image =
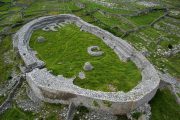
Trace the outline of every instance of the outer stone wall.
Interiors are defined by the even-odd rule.
[[[26,74],[26,78],[31,88],[34,92],[36,96],[43,100],[47,102],[68,104],[73,103],[76,105],[83,105],[89,108],[93,109],[97,109],[107,111],[113,114],[124,114],[133,110],[141,105],[150,101],[155,94],[158,88],[160,80],[156,71],[152,64],[139,52],[135,50],[132,46],[125,41],[102,29],[91,24],[87,23],[78,17],[68,14],[62,14],[62,15],[42,17],[34,20],[28,23],[21,28],[16,34],[13,39],[14,43],[14,46],[18,51],[25,64],[26,68],[28,69],[29,73]],[[29,47],[29,40],[33,31],[33,30],[41,28],[51,23],[58,23],[68,21],[72,22],[78,26],[83,30],[93,34],[102,39],[109,47],[113,49],[120,59],[124,61],[131,60],[135,63],[137,67],[141,70],[142,80],[137,86],[130,91],[126,93],[121,91],[117,92],[105,92],[89,90],[81,88],[73,84],[73,80],[65,78],[62,76],[55,76],[49,73],[47,69],[39,69],[44,66],[44,62],[37,59],[33,51]]]

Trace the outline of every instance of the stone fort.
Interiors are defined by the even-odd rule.
[[[18,52],[24,62],[26,77],[27,82],[36,96],[42,100],[47,102],[54,103],[69,104],[73,103],[76,107],[77,106],[81,105],[91,109],[107,111],[113,114],[125,114],[150,101],[154,96],[158,88],[160,81],[158,74],[154,67],[142,54],[125,41],[102,29],[98,27],[88,23],[84,21],[80,18],[76,16],[69,14],[60,14],[62,15],[40,17],[26,24],[14,35],[13,39],[13,43],[14,47]],[[138,85],[128,92],[119,91],[117,92],[106,92],[90,90],[79,87],[73,84],[73,79],[69,79],[62,76],[56,76],[51,73],[44,67],[45,63],[36,57],[36,52],[32,50],[29,46],[29,42],[32,32],[37,29],[43,29],[48,26],[53,30],[53,26],[56,26],[63,22],[69,22],[73,23],[78,26],[82,30],[91,33],[102,39],[102,41],[112,49],[113,49],[119,58],[121,60],[125,62],[129,60],[135,63],[135,64],[141,72],[142,79]]]

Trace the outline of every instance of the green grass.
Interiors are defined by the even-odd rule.
[[[133,17],[127,18],[131,21],[132,21],[137,25],[148,25],[149,24],[162,15],[163,15],[163,12],[159,11],[157,12],[153,12],[146,15]]]
[[[133,12],[130,10],[127,10],[123,9],[125,10],[122,9],[107,7],[100,4],[96,4],[96,3],[85,0],[79,0],[86,5],[86,9],[90,11],[90,10],[94,9],[98,9],[97,8],[102,10],[105,11],[112,13],[119,14],[125,14]],[[122,4],[121,4],[122,6],[124,5]],[[120,6],[118,7],[120,8]]]
[[[166,57],[162,55],[158,55],[157,52],[158,47],[159,45],[161,49],[165,50],[163,51],[167,51],[169,50],[168,46],[170,43],[173,47],[176,45],[180,44],[179,37],[174,35],[170,35],[162,31],[157,30],[153,28],[148,28],[146,29],[132,34],[125,38],[127,40],[133,44],[135,48],[141,51],[142,49],[142,47],[144,47],[150,52],[151,52],[150,56],[148,58],[151,62],[152,63],[159,68],[167,69],[170,74],[175,77],[179,79],[180,77],[180,67],[178,66],[180,58],[180,54],[178,52],[177,54],[170,57]],[[150,44],[149,45],[139,36],[143,36]],[[162,37],[162,39],[158,44],[158,46],[157,45],[157,41],[158,43],[160,37]],[[145,35],[143,35],[139,33],[143,33]],[[157,56],[154,56],[155,55]]]
[[[163,89],[165,90],[158,90],[158,91],[155,96],[150,103],[152,111],[152,116],[151,120],[180,120],[180,107],[176,102],[174,97],[168,89]]]
[[[18,74],[19,72],[18,64],[22,61],[19,58],[19,56],[13,52],[12,47],[13,49],[12,45],[11,36],[6,36],[8,37],[3,38],[3,40],[0,44],[0,84],[6,81],[11,78],[11,75],[12,69],[16,71]],[[14,62],[6,63],[4,59],[5,58],[4,54],[7,53],[8,51],[8,55],[9,59],[13,61]]]
[[[133,113],[132,116],[133,118],[137,119],[143,114],[140,112],[135,112],[137,113]]]
[[[0,7],[0,11],[4,11],[8,10],[8,9],[10,6],[10,4],[6,4]]]
[[[62,107],[65,107],[65,105],[57,104],[53,103],[55,104],[49,103],[44,103],[44,108],[43,106],[44,109],[49,111],[48,115],[47,113],[45,117],[46,119],[47,120],[61,120],[58,110],[59,112],[60,110],[64,108]],[[43,112],[42,110],[41,113],[38,114],[43,114]]]
[[[25,112],[20,109],[15,107],[16,106],[12,106],[14,107],[8,110],[4,113],[0,115],[0,119],[3,120],[33,120],[34,119],[33,114],[32,112]]]
[[[74,75],[78,75],[79,72],[83,70],[84,63],[88,61],[91,62],[94,67],[92,71],[85,72],[87,79],[81,80],[77,78],[74,82],[78,86],[89,89],[106,91],[110,91],[109,86],[111,84],[118,90],[128,91],[135,87],[141,79],[140,71],[136,67],[132,62],[127,62],[127,63],[120,61],[118,57],[101,39],[96,37],[96,36],[89,33],[80,31],[80,29],[74,25],[68,25],[65,27],[60,29],[59,32],[45,32],[41,30],[35,31],[32,36],[30,43],[31,47],[38,52],[38,57],[46,63],[46,67],[50,70],[52,70],[55,75],[59,75],[61,74],[67,77],[73,77]],[[98,45],[105,54],[99,57],[94,57],[90,56],[87,52],[87,48],[93,45]],[[38,43],[36,40],[38,36],[46,37],[47,41],[43,43]]]
[[[105,101],[102,102],[108,107],[111,107],[112,103],[108,101],[103,100]]]
[[[58,13],[56,14],[65,13],[71,13],[71,10],[75,10],[79,9],[76,5],[75,7],[75,3],[74,1],[68,2],[63,2],[59,1],[59,2],[56,0],[47,1],[41,0],[40,0],[33,2],[33,3],[26,11],[26,13],[30,14],[31,13],[34,11],[55,11]]]
[[[100,107],[100,106],[97,101],[96,102],[94,99],[93,104],[95,107]]]
[[[79,114],[75,114],[73,120],[78,120],[83,119],[81,117],[86,114],[90,112],[89,111],[88,108],[87,108],[83,106],[79,106],[75,109],[79,112]]]
[[[1,70],[0,75],[0,83],[5,82],[3,81],[7,80],[10,75],[11,71],[13,67],[13,65],[11,64],[6,64],[4,61],[4,56],[3,56],[5,52],[9,51],[11,49],[12,45],[10,38],[11,37],[7,37],[4,39],[3,40],[0,44],[0,56],[1,54],[0,61],[0,72]]]
[[[106,24],[111,27],[116,26],[120,27],[121,29],[126,30],[133,29],[133,26],[127,23],[128,22],[123,20],[123,19],[117,17],[109,16],[108,18],[108,15],[104,15],[99,12],[97,12],[93,15],[100,20],[102,22]]]
[[[170,57],[169,56],[168,61],[169,62],[165,63],[165,65],[167,68],[169,73],[178,78],[180,78],[180,69],[179,65],[180,61],[180,53],[175,56]]]
[[[44,103],[42,110],[37,113],[26,111],[24,111],[19,108],[14,104],[12,108],[7,110],[6,112],[0,115],[0,120],[31,120],[40,119],[40,120],[44,118],[47,120],[61,120],[61,118],[58,112],[60,110],[65,106],[58,104],[56,104]],[[44,111],[48,111],[49,112],[45,114]]]
[[[9,109],[4,113],[0,115],[0,120],[31,120],[40,119],[40,120],[44,118],[47,120],[61,120],[61,118],[59,114],[59,112],[64,106],[65,108],[65,105],[48,103],[42,103],[43,106],[40,111],[36,113],[36,112],[25,111],[19,108],[18,107],[15,103],[14,103],[12,108]],[[0,96],[0,101],[1,103],[1,99],[5,99]],[[44,111],[48,111],[45,115]]]
[[[5,101],[6,97],[4,96],[0,96],[0,105]]]
[[[14,24],[18,22],[22,21],[21,15],[19,13],[15,13],[15,14],[10,15],[12,16],[7,17],[0,22],[4,23],[8,24],[6,23],[13,24]]]

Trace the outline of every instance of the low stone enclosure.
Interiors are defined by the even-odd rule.
[[[77,106],[82,105],[87,107],[91,109],[107,111],[113,114],[125,114],[148,102],[152,99],[156,92],[158,88],[160,80],[157,72],[151,63],[139,52],[129,44],[125,41],[120,38],[116,37],[112,34],[100,28],[85,22],[80,18],[70,14],[61,14],[61,15],[41,17],[30,22],[25,25],[14,35],[13,39],[13,43],[14,47],[19,53],[24,62],[26,69],[26,79],[35,95],[44,101],[52,103],[57,103],[68,104],[72,103]],[[114,50],[118,57],[125,62],[128,60],[132,60],[141,71],[142,79],[140,83],[130,91],[126,93],[122,91],[116,92],[106,92],[90,90],[81,88],[73,84],[73,78],[71,79],[65,78],[61,75],[55,76],[49,72],[46,68],[43,68],[45,64],[44,62],[39,60],[36,56],[36,52],[32,50],[29,46],[29,42],[32,32],[37,29],[41,29],[55,23],[58,24],[62,22],[69,22],[73,23],[78,26],[82,30],[93,34],[102,39],[110,48]]]

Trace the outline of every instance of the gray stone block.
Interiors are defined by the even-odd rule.
[[[84,70],[86,71],[90,71],[94,68],[91,64],[90,62],[86,62],[83,67]]]

